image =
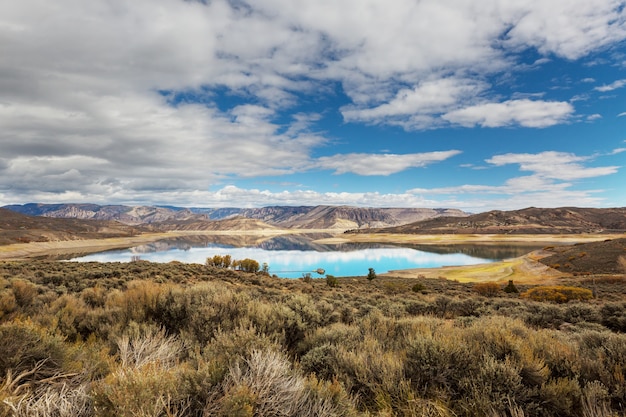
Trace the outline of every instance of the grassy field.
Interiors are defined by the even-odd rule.
[[[338,286],[330,287],[325,279],[283,279],[196,264],[135,262],[127,263],[81,263],[33,261],[0,263],[0,416],[544,416],[625,416],[626,400],[626,279],[621,274],[554,277],[550,287],[514,281],[515,292],[505,292],[505,285],[493,283],[476,284],[440,278],[414,277],[338,278]]]

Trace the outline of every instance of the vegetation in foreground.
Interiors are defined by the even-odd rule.
[[[547,294],[575,294],[577,299],[538,301],[536,288],[517,284],[477,286],[439,279],[335,278],[331,287],[325,279],[281,279],[214,266],[174,263],[81,263],[45,262],[0,262],[0,416],[536,416],[624,416],[626,404],[626,279],[620,275],[575,277],[559,281]]]

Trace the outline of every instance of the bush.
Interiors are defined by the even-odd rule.
[[[230,267],[232,263],[232,259],[230,255],[223,255],[225,256],[217,255],[212,256],[214,257],[210,257],[206,259],[206,265],[221,268],[228,268]]]
[[[329,287],[334,288],[339,286],[339,283],[337,278],[333,275],[327,275],[326,278],[326,282]]]
[[[258,261],[251,259],[247,258],[242,260],[236,260],[232,262],[233,267],[238,270],[245,272],[253,273],[257,273],[260,269],[260,265]]]
[[[572,300],[585,301],[593,298],[593,294],[591,290],[584,288],[564,286],[541,286],[532,288],[520,295],[524,298],[528,298],[535,301],[547,301],[559,303],[565,303]]]
[[[472,287],[473,291],[474,291],[483,296],[489,297],[493,297],[497,295],[500,291],[500,287],[497,283],[491,282],[486,282],[484,283],[477,283]]]
[[[367,279],[370,281],[371,281],[377,277],[376,273],[374,269],[375,268],[369,268],[368,271]]]
[[[514,286],[513,280],[509,280],[508,284],[507,285],[503,290],[504,292],[509,293],[519,293],[519,291],[515,285]]]

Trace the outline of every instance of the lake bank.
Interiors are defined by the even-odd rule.
[[[404,278],[416,278],[420,277],[431,278],[438,278],[456,281],[463,283],[472,282],[492,282],[505,283],[509,280],[519,283],[531,284],[536,283],[547,283],[557,278],[571,275],[548,267],[537,260],[551,254],[543,251],[534,251],[526,255],[511,259],[476,265],[458,266],[447,266],[435,268],[410,269],[390,271],[380,276]]]
[[[279,236],[316,233],[333,233],[333,237],[315,240],[315,242],[330,245],[339,245],[349,243],[363,243],[372,242],[389,244],[452,245],[469,244],[486,245],[513,244],[522,246],[540,243],[545,245],[566,244],[603,240],[622,236],[604,235],[441,235],[358,234],[338,234],[338,230],[300,230],[271,229],[267,230],[232,231],[178,231],[144,234],[131,237],[45,242],[34,242],[0,246],[0,260],[24,260],[48,257],[60,257],[70,255],[84,255],[113,250],[124,249],[174,238],[197,236],[224,236],[237,237],[248,243],[259,243]],[[533,282],[549,280],[564,274],[549,268],[537,261],[542,255],[537,250],[530,254],[520,257],[476,265],[448,266],[429,268],[413,268],[390,271],[380,275],[409,278],[421,277],[444,278],[461,282],[486,281],[496,281],[501,282],[510,279],[521,282]]]

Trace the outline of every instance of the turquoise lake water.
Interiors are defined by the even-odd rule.
[[[270,273],[284,278],[297,278],[309,272],[314,277],[321,277],[315,270],[322,269],[327,273],[340,277],[367,275],[369,267],[380,273],[401,269],[480,264],[522,255],[531,251],[537,247],[495,246],[452,245],[448,246],[401,246],[366,244],[320,245],[313,241],[320,236],[297,235],[272,239],[255,245],[238,247],[220,242],[224,238],[210,237],[161,241],[128,249],[103,252],[75,258],[71,261],[128,262],[134,258],[154,262],[166,262],[175,261],[204,264],[207,258],[216,255],[230,255],[234,259],[256,259],[260,264],[267,263]]]

